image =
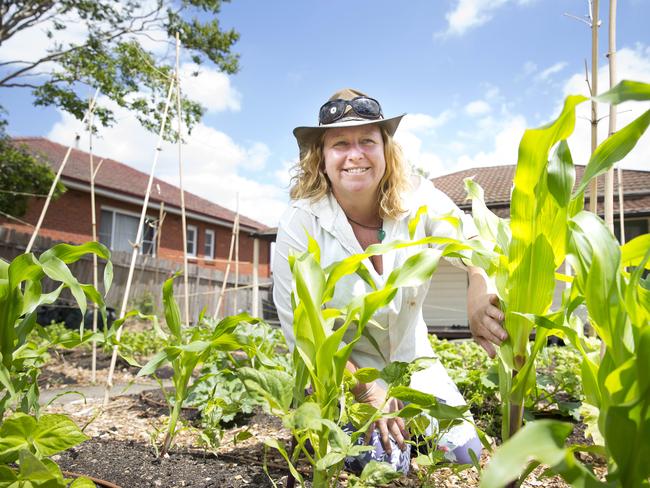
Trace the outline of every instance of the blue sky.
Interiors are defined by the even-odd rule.
[[[209,108],[206,117],[189,138],[184,157],[186,189],[234,209],[238,193],[242,213],[274,226],[288,200],[288,171],[298,156],[291,130],[296,126],[316,122],[317,109],[336,89],[353,86],[380,100],[386,116],[408,112],[397,135],[411,162],[435,176],[471,167],[515,163],[517,145],[524,129],[549,121],[557,113],[566,93],[585,92],[584,61],[590,59],[591,37],[588,25],[565,16],[566,12],[583,18],[588,12],[587,0],[467,0],[387,2],[382,0],[274,1],[236,0],[222,7],[221,26],[238,30],[242,36],[235,49],[240,55],[241,71],[231,77],[205,68],[197,81],[188,78],[183,90]],[[650,82],[650,0],[618,0],[617,41],[620,77],[630,77]],[[29,92],[14,89],[0,91],[1,102],[9,112],[9,132],[13,135],[44,136],[69,145],[80,125],[56,109],[32,108]],[[94,146],[97,154],[113,158],[149,172],[156,137],[143,132],[129,113],[118,113],[118,125],[102,131]],[[42,34],[35,32],[2,46],[0,60],[7,60],[28,48],[37,51]],[[601,2],[600,87],[605,90],[609,82],[606,69],[608,2]],[[587,161],[588,123],[580,118],[571,145],[576,163]],[[155,174],[177,183],[176,149],[166,146]],[[650,169],[650,144],[647,136],[624,163],[624,167]],[[642,108],[635,107],[619,116],[619,125],[632,118]],[[87,149],[87,138],[82,137],[81,149]],[[608,107],[602,106],[599,113],[605,115]],[[66,35],[75,36],[74,27]]]

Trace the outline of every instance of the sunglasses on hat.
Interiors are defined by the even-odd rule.
[[[365,96],[359,96],[349,100],[341,99],[331,100],[325,103],[319,110],[319,125],[325,125],[330,124],[342,118],[348,106],[359,116],[366,119],[379,119],[383,117],[381,107],[378,101],[372,98]]]

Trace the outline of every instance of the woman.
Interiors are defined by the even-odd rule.
[[[428,207],[428,218],[423,217],[416,230],[416,239],[432,235],[459,238],[458,231],[452,224],[434,217],[452,213],[461,219],[465,237],[470,238],[476,233],[471,219],[464,215],[446,195],[435,188],[430,181],[410,175],[400,149],[392,138],[403,116],[385,119],[377,101],[356,90],[346,89],[334,94],[319,110],[319,126],[295,128],[294,133],[301,153],[291,192],[292,203],[280,221],[273,265],[274,299],[287,342],[293,347],[291,296],[292,279],[287,260],[290,253],[306,251],[307,247],[306,231],[319,243],[323,267],[362,251],[373,243],[409,238],[408,223],[422,205]],[[356,345],[347,367],[352,371],[362,367],[384,368],[391,361],[411,361],[416,358],[433,356],[422,314],[422,305],[429,285],[401,289],[389,306],[379,310],[373,318],[385,328],[372,328],[373,337],[381,352],[363,336]],[[500,324],[503,319],[496,295],[489,294],[485,275],[478,268],[469,268],[468,313],[472,334],[492,358],[495,353],[493,344],[499,344],[508,337]],[[396,469],[407,471],[409,462],[408,436],[402,418],[378,420],[370,439],[376,450],[361,463],[374,459],[391,462]],[[431,394],[449,405],[464,405],[464,400],[442,366],[438,363],[413,375],[410,386]],[[440,445],[449,461],[461,463],[471,463],[470,450],[480,457],[481,446],[471,423],[464,422],[446,433]],[[418,249],[406,248],[370,258],[367,267],[377,286],[381,287],[391,272]],[[330,306],[337,308],[348,303],[351,296],[369,291],[368,285],[357,275],[350,275],[339,281]],[[353,392],[357,400],[378,407],[385,402],[386,385],[378,380],[372,383],[358,385]],[[402,406],[394,399],[389,399],[385,409],[395,412]]]

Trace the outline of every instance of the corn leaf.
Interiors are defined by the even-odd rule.
[[[528,423],[496,451],[487,467],[483,472],[480,483],[480,488],[499,488],[516,479],[521,475],[532,460],[548,465],[554,471],[560,473],[568,483],[587,488],[605,486],[590,472],[576,460],[571,450],[564,447],[565,440],[573,429],[571,424],[550,420],[541,420]]]
[[[605,172],[614,164],[624,158],[634,147],[647,128],[650,123],[650,110],[648,110],[639,117],[616,133],[612,135],[601,144],[597,148],[592,155],[583,175],[581,182],[574,192],[574,196],[583,192],[592,179]]]
[[[575,169],[569,148],[566,140],[561,140],[549,163],[548,170],[548,187],[551,194],[560,207],[567,207],[571,196],[571,191],[575,182]]]
[[[644,258],[650,248],[650,234],[644,234],[637,237],[621,246],[621,260],[623,266],[638,266]],[[644,266],[646,269],[650,269],[650,264],[647,259]]]
[[[598,96],[593,98],[597,101],[616,105],[623,102],[630,101],[645,101],[650,100],[650,84],[636,81],[623,80],[614,87]]]

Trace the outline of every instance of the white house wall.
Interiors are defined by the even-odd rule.
[[[467,309],[467,273],[463,270],[452,265],[443,259],[434,275],[426,298],[423,307],[423,314],[425,322],[429,327],[449,327],[455,325],[468,326]]]

